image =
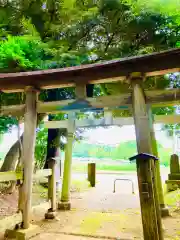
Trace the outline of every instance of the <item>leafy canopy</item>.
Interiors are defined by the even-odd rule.
[[[153,0],[149,1],[145,0],[135,0],[137,1],[131,0],[124,0],[124,2],[128,3],[136,13],[137,14],[138,14],[143,11],[146,12],[160,13],[166,16],[171,16],[176,17],[179,22],[180,18],[180,2],[176,0]]]
[[[45,68],[44,63],[44,61],[50,57],[46,51],[47,49],[47,45],[43,43],[37,38],[38,39],[28,36],[19,36],[15,37],[11,36],[8,36],[7,40],[2,40],[0,43],[0,71],[3,72],[14,72],[36,70]]]

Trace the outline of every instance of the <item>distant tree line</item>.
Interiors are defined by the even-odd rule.
[[[100,144],[90,144],[84,141],[80,142],[75,142],[74,144],[73,153],[73,157],[86,158],[95,158],[104,159],[106,158],[114,160],[128,160],[129,158],[137,153],[136,142],[136,141],[132,140],[134,141],[129,141],[121,143],[120,144],[116,146],[112,146]],[[160,157],[161,164],[168,166],[171,153],[171,149],[167,149],[162,146],[162,145],[158,143],[158,149]]]

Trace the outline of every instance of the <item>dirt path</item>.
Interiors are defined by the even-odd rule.
[[[96,187],[85,192],[73,194],[72,199],[72,210],[68,212],[59,212],[56,220],[47,222],[41,220],[43,216],[38,213],[36,217],[35,223],[41,227],[43,233],[33,238],[33,240],[47,239],[51,238],[54,239],[73,240],[80,239],[78,240],[93,239],[91,237],[102,239],[106,238],[113,239],[142,239],[142,230],[141,217],[139,205],[139,199],[137,191],[137,182],[136,175],[129,176],[135,183],[135,188],[136,194],[131,194],[131,185],[127,182],[117,183],[117,192],[113,194],[113,180],[118,176],[102,175],[97,177],[98,183]],[[178,213],[173,213],[172,217],[163,220],[165,228],[165,239],[180,239],[180,219]]]

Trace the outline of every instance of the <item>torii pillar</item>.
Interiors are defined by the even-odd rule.
[[[31,225],[32,203],[32,197],[33,177],[34,159],[35,141],[36,137],[37,115],[37,103],[38,91],[33,87],[30,86],[25,88],[26,100],[25,104],[24,129],[23,144],[22,149],[23,181],[22,190],[22,194],[20,202],[21,202],[22,220],[22,224],[20,225],[20,229],[16,230],[9,230],[7,229],[5,233],[5,238],[21,239],[23,240],[29,237],[36,235],[39,230],[38,226],[34,225]]]
[[[22,163],[24,168],[24,172],[23,193],[23,228],[27,229],[30,225],[31,205],[32,194],[33,176],[34,159],[35,141],[36,137],[37,115],[37,99],[38,95],[37,90],[36,90],[32,87],[28,87],[25,89],[26,95],[26,108],[24,124],[24,135],[23,140],[22,159]]]
[[[158,193],[160,207],[161,215],[162,217],[166,217],[169,216],[169,210],[166,206],[164,200],[163,190],[161,177],[160,168],[160,159],[159,161],[155,161],[155,177]],[[153,117],[152,110],[150,106],[148,106],[148,112],[150,128],[151,141],[152,147],[152,154],[157,157],[159,157],[158,154],[158,150],[157,143],[155,135],[154,127],[153,126],[153,121],[154,123]]]
[[[156,239],[157,240],[163,240],[162,226],[160,212],[159,200],[157,192],[157,188],[155,178],[154,161],[148,161],[145,165],[145,161],[141,161],[137,166],[138,181],[139,187],[140,200],[144,238],[146,240]],[[138,153],[152,154],[152,143],[151,139],[149,118],[146,103],[145,95],[142,86],[143,77],[141,73],[134,73],[130,76],[130,80],[132,85],[132,101],[134,117]]]
[[[71,177],[72,159],[72,155],[73,143],[75,127],[75,113],[71,112],[68,114],[68,118],[67,137],[67,143],[65,149],[65,158],[64,165],[63,180],[62,187],[61,200],[58,204],[58,209],[61,210],[69,210],[71,209],[70,196]]]
[[[65,152],[65,158],[64,167],[63,180],[62,187],[61,200],[58,205],[58,209],[61,210],[69,210],[71,209],[70,196],[71,175],[72,161],[72,155],[73,143],[75,128],[75,120],[76,116],[75,112],[69,112],[68,117],[67,137],[67,142]],[[84,84],[80,84],[76,83],[75,91],[76,99],[79,100],[84,100],[84,99],[86,96],[86,85]]]

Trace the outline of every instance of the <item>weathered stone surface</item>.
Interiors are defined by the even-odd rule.
[[[47,214],[46,212],[45,215],[45,219],[55,219],[57,215],[58,214],[54,211],[48,210]]]
[[[161,207],[160,205],[161,209],[160,207],[161,215],[162,218],[170,216],[169,209],[165,206]]]
[[[58,210],[67,211],[71,210],[71,203],[69,202],[59,202],[58,205]]]
[[[170,163],[170,172],[171,174],[176,173],[174,174],[179,173],[180,175],[180,168],[179,159],[178,155],[174,154],[172,156],[171,154]]]
[[[77,234],[77,235],[60,234],[54,233],[44,233],[32,239],[35,240],[50,240],[48,239],[58,240],[62,239],[63,240],[93,240],[97,239],[100,240],[104,240],[103,236],[102,238],[98,236],[97,237],[83,236]],[[118,238],[112,238],[115,240],[132,240],[135,238],[131,237],[125,238],[126,237],[122,237]]]
[[[180,180],[167,180],[166,182],[167,186],[167,190],[168,192],[173,191],[174,191],[180,188]]]
[[[96,164],[94,163],[88,163],[88,180],[90,183],[91,187],[95,187],[96,181]]]
[[[13,230],[7,229],[4,236],[6,240],[7,239],[11,239],[22,240],[26,240],[35,236],[39,234],[40,234],[41,231],[39,226],[35,225],[29,225],[31,226],[27,229],[21,229]]]
[[[171,174],[171,173],[168,175],[168,179],[171,180],[180,180],[180,173],[175,173]]]

